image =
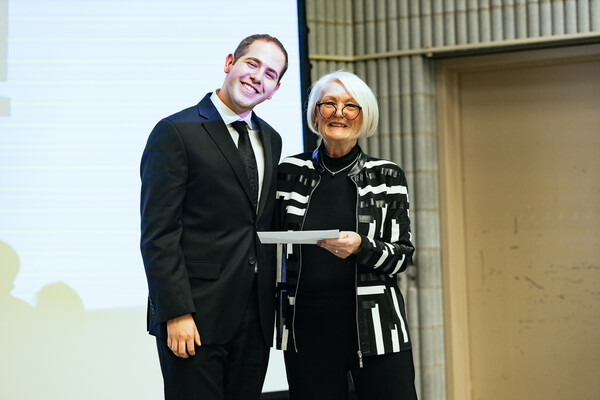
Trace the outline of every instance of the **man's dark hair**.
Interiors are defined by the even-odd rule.
[[[234,63],[246,54],[250,45],[256,41],[264,41],[273,43],[280,48],[283,53],[285,57],[285,63],[278,80],[280,81],[284,74],[287,70],[288,66],[288,54],[282,43],[276,38],[267,34],[254,34],[243,39],[239,44],[234,52]]]

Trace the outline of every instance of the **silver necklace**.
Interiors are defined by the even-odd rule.
[[[333,171],[331,170],[327,167],[322,154],[321,155],[321,161],[324,168],[333,176],[351,167],[356,162],[360,155],[360,154],[348,165],[344,167],[337,171]]]

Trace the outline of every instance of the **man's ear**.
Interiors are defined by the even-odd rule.
[[[268,100],[270,100],[278,89],[279,89],[280,85],[280,81],[279,83],[277,83],[276,87],[273,91],[268,98]]]
[[[226,58],[225,62],[224,71],[225,73],[229,73],[230,70],[235,61],[235,58],[233,54],[229,54]]]

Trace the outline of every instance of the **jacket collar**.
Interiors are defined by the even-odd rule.
[[[210,135],[234,171],[240,183],[247,195],[248,200],[251,201],[250,185],[246,172],[245,166],[237,148],[221,116],[210,99],[211,93],[209,93],[197,104],[197,110],[203,126],[208,135]],[[259,215],[264,208],[268,198],[273,168],[273,164],[278,160],[273,160],[272,145],[271,139],[273,132],[272,128],[267,124],[253,112],[252,117],[253,129],[259,130],[259,136],[263,146],[265,161],[265,166],[261,196],[259,200]]]
[[[315,169],[320,176],[324,172],[324,168],[321,161],[322,159],[320,153],[325,151],[323,143],[322,143],[312,152],[312,162]],[[357,162],[353,166],[347,175],[351,177],[355,176],[363,169],[367,159],[367,155],[363,152],[359,145],[357,144],[359,148],[359,154]]]

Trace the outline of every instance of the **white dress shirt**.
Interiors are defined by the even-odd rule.
[[[235,145],[238,146],[239,134],[231,125],[234,122],[240,120],[246,122],[250,139],[251,145],[255,155],[257,165],[258,179],[258,193],[257,210],[260,198],[264,178],[265,164],[264,150],[259,137],[259,131],[254,128],[251,118],[254,112],[250,112],[245,118],[241,118],[221,101],[217,94],[217,89],[211,94],[210,98],[225,123]]]

